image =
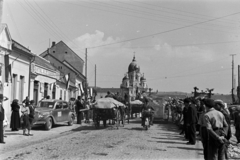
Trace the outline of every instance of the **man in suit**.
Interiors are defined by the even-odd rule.
[[[188,98],[187,97],[184,101],[184,104],[188,106],[187,115],[187,122],[188,130],[189,138],[189,142],[187,142],[187,145],[195,145],[196,141],[196,125],[198,121],[197,114],[197,110],[196,106],[192,103],[191,104],[191,100]]]
[[[82,112],[78,111],[81,109],[84,109],[83,103],[81,102],[82,98],[82,96],[78,96],[77,100],[76,101],[75,108],[77,119],[77,124],[81,124],[82,116]]]
[[[3,95],[1,95],[0,100],[0,143],[1,143],[5,144],[4,139],[4,137],[3,130],[4,132],[3,127],[3,123],[5,116],[4,107],[3,109],[2,103],[3,99]]]

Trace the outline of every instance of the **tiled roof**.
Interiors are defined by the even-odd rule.
[[[13,45],[13,47],[15,47],[23,51],[32,55],[34,54],[30,52],[32,51],[31,50],[22,45],[16,41],[12,39]]]
[[[54,66],[50,64],[50,62],[43,58],[36,55],[35,58],[34,63],[44,67],[48,69],[55,70],[57,70]]]

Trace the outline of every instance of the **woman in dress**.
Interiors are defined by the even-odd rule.
[[[11,116],[11,120],[10,127],[12,130],[13,131],[18,131],[18,130],[20,127],[20,118],[19,111],[20,107],[18,103],[18,100],[16,99],[14,99],[11,105],[12,112]]]

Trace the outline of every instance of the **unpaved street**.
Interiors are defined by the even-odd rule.
[[[148,131],[142,130],[140,123],[140,119],[133,119],[130,123],[125,125],[125,127],[121,127],[117,130],[115,127],[109,126],[106,128],[101,127],[100,129],[96,130],[94,126],[90,125],[86,125],[80,127],[75,124],[70,128],[67,126],[54,127],[51,131],[43,131],[42,128],[36,128],[33,132],[35,136],[30,137],[18,135],[18,138],[22,138],[25,140],[20,143],[17,143],[13,145],[7,144],[0,146],[0,155],[1,159],[33,159],[37,160],[42,159],[203,159],[201,142],[198,141],[195,146],[187,145],[182,135],[179,135],[179,131],[175,125],[162,121],[158,121]],[[38,137],[41,131],[41,139],[36,138]],[[66,131],[60,132],[61,128]],[[9,137],[14,135],[10,135]]]

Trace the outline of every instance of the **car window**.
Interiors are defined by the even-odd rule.
[[[39,107],[44,108],[53,108],[54,104],[53,102],[40,102],[40,103]]]
[[[56,105],[56,109],[61,109],[62,108],[62,104],[59,102],[57,102]]]
[[[68,108],[68,104],[65,102],[63,102],[63,108],[66,109]]]

